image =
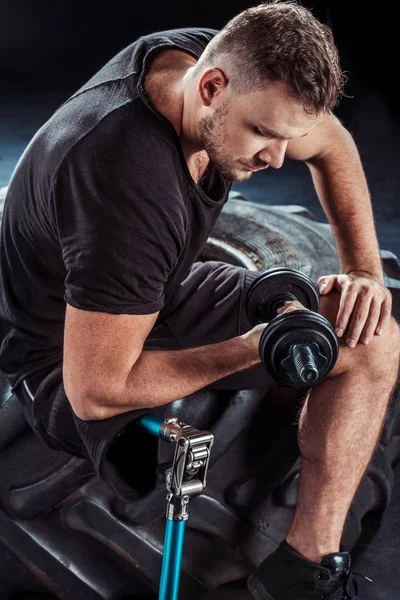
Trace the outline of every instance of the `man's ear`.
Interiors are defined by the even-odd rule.
[[[215,67],[210,67],[202,75],[198,83],[198,91],[201,101],[204,106],[211,106],[213,100],[219,97],[221,93],[225,90],[229,82],[228,78],[223,70]]]

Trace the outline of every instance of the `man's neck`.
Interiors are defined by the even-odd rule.
[[[159,52],[152,60],[148,68],[144,81],[144,88],[150,100],[156,109],[166,118],[170,121],[179,135],[181,135],[183,107],[183,94],[182,81],[189,68],[193,66],[196,62],[194,58],[185,52],[175,49],[166,49]]]
[[[167,49],[156,55],[149,66],[144,82],[144,89],[152,104],[164,117],[170,121],[181,140],[182,149],[190,172],[194,180],[197,184],[204,174],[209,163],[209,159],[205,150],[200,150],[184,140],[182,129],[184,99],[182,82],[188,70],[196,64],[196,59],[185,52],[174,49]]]

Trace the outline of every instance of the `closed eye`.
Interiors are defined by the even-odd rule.
[[[268,139],[271,138],[273,138],[273,135],[262,132],[259,128],[255,126],[253,129],[254,133]]]

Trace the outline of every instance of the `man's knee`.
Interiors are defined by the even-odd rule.
[[[350,348],[346,342],[346,331],[339,341],[339,356],[336,364],[328,376],[333,377],[348,372],[362,373],[374,381],[384,378],[388,384],[396,382],[399,372],[400,350],[400,326],[392,316],[380,336],[375,334],[367,346],[360,341],[355,348]],[[340,294],[332,294],[321,298],[320,311],[330,322],[334,327],[339,306]]]

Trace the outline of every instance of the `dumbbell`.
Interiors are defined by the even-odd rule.
[[[247,292],[245,300],[246,312],[252,326],[262,323],[268,323],[261,336],[259,345],[260,357],[265,368],[276,381],[283,385],[300,388],[313,386],[323,379],[332,369],[337,361],[339,350],[337,337],[333,328],[329,321],[317,312],[319,308],[319,292],[313,281],[303,273],[294,269],[278,267],[267,271],[254,280]],[[277,315],[277,311],[287,300],[298,300],[307,310],[300,309]]]

